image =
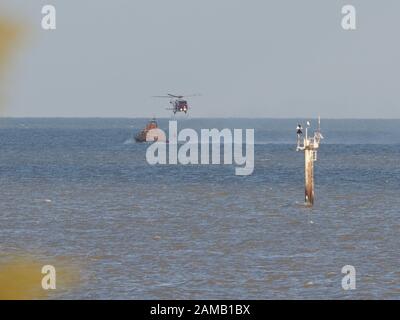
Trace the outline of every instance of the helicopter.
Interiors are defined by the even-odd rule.
[[[165,108],[168,110],[172,110],[174,114],[174,115],[178,112],[183,112],[187,114],[189,107],[187,100],[183,99],[184,98],[191,97],[200,96],[200,94],[194,94],[185,96],[181,95],[175,95],[167,93],[169,94],[162,96],[154,96],[152,97],[161,98],[168,98],[170,99],[170,103],[172,106],[172,108]]]

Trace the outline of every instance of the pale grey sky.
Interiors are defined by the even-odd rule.
[[[155,99],[150,96],[168,93],[202,93],[202,97],[191,98],[191,117],[311,117],[319,114],[325,118],[400,118],[400,46],[398,33],[400,29],[400,0],[331,0],[327,1],[313,0],[71,0],[1,0],[0,6],[1,14],[24,21],[29,34],[7,77],[12,89],[7,96],[6,116],[87,117],[95,116],[106,117],[168,116],[167,101]],[[54,4],[57,10],[57,31],[45,31],[41,29],[41,7],[46,4]],[[341,7],[346,4],[355,5],[357,12],[357,31],[344,31],[341,26]]]

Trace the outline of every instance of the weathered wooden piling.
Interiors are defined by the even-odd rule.
[[[306,147],[305,152],[305,203],[309,205],[313,205],[314,203],[314,160],[313,156],[314,150]]]
[[[319,147],[320,141],[323,137],[320,131],[320,118],[318,121],[318,128],[313,137],[308,137],[308,129],[310,125],[307,121],[306,133],[302,145],[300,143],[300,139],[298,139],[297,151],[303,150],[305,154],[305,203],[309,206],[313,206],[314,202],[314,163],[317,159],[317,150]]]

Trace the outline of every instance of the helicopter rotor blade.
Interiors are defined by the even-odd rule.
[[[179,99],[184,98],[192,97],[201,96],[201,94],[197,93],[193,94],[185,95],[176,95],[168,94],[170,97],[179,98]]]
[[[168,94],[169,97],[178,98],[179,99],[185,97],[181,95],[177,96],[179,95]]]
[[[168,93],[167,95],[155,96],[152,97],[161,98],[176,98],[181,99],[187,97],[192,97],[201,96],[201,94],[196,93],[198,94],[182,95],[178,95],[170,94]]]
[[[198,93],[194,93],[196,94],[185,95],[182,97],[195,97],[200,96],[202,95]]]

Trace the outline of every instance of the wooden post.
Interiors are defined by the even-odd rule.
[[[320,118],[318,121],[318,128],[313,137],[308,137],[308,128],[310,125],[308,121],[307,124],[303,145],[299,144],[299,137],[296,151],[304,150],[305,158],[305,203],[309,206],[313,206],[314,202],[314,163],[317,159],[316,155],[321,139],[323,139],[320,128]]]
[[[306,146],[305,153],[305,203],[311,207],[314,203],[314,167],[313,150],[309,145],[308,149]]]

